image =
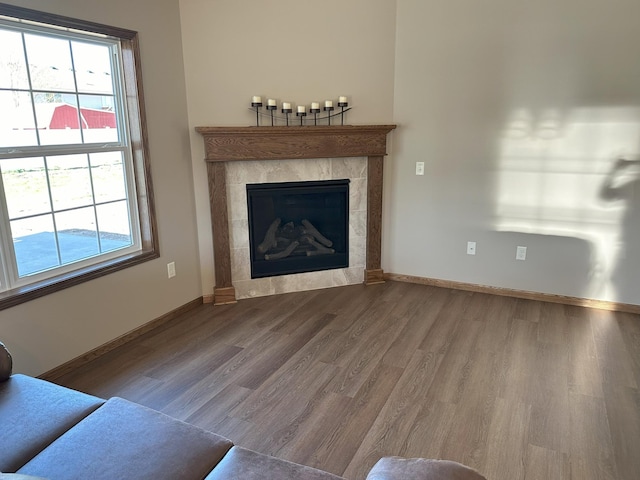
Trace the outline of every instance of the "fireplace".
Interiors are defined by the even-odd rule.
[[[349,179],[337,180],[251,184],[246,185],[248,211],[251,278],[258,278],[289,274],[344,268],[349,267],[349,231]]]
[[[230,240],[230,230],[227,195],[227,165],[242,161],[269,162],[273,161],[302,160],[316,163],[319,159],[332,160],[366,157],[366,206],[365,245],[360,249],[365,255],[362,281],[368,286],[384,282],[381,257],[383,159],[386,154],[386,136],[396,125],[320,125],[315,126],[237,127],[196,127],[196,131],[203,135],[207,168],[212,229],[215,283],[212,300],[215,305],[222,305],[236,302],[236,289],[233,282],[239,279],[232,274],[232,246]],[[246,280],[246,282],[274,282],[296,276],[282,276]],[[353,268],[312,273],[322,277],[327,273],[339,272]],[[279,293],[271,291],[262,294]],[[249,296],[255,296],[253,290]]]

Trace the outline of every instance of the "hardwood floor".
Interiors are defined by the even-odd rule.
[[[374,286],[352,286],[239,301],[236,305],[219,306],[203,305],[161,329],[137,339],[61,378],[58,383],[103,397],[121,396],[231,438],[238,445],[329,471],[354,480],[362,479],[380,456],[393,455],[452,459],[472,466],[492,480],[609,479],[638,480],[640,472],[640,316],[395,282]]]

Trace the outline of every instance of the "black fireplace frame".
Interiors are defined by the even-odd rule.
[[[349,179],[333,180],[264,183],[263,184],[246,184],[249,227],[249,243],[251,274],[251,279],[344,268],[349,267]],[[334,254],[328,255],[306,256],[295,256],[272,260],[265,260],[256,252],[257,247],[264,237],[264,224],[262,231],[256,232],[254,217],[256,210],[253,203],[272,195],[275,190],[282,196],[311,195],[332,193],[344,196],[342,200],[344,206],[338,214],[344,217],[337,219],[335,228],[339,229],[342,236],[339,241],[339,247]],[[312,216],[308,219],[313,225],[316,219]],[[284,219],[283,224],[290,220]]]

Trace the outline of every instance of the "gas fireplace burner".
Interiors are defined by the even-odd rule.
[[[251,275],[254,278],[348,267],[348,216],[349,180],[341,180],[253,184],[247,184],[249,223]]]

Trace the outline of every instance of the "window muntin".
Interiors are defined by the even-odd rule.
[[[134,32],[0,4],[0,44],[0,110],[6,113],[0,116],[0,253],[0,309],[21,302],[10,293],[32,292],[26,286],[35,285],[40,293],[29,293],[29,298],[92,278],[158,256],[146,144],[144,137],[144,116],[138,67],[137,36]],[[27,19],[14,21],[7,17]]]

